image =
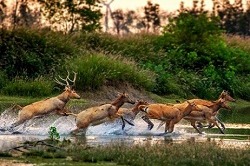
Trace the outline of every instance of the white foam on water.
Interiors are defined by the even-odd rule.
[[[70,116],[47,115],[40,118],[34,118],[25,122],[27,124],[22,124],[14,128],[14,130],[23,134],[34,135],[48,135],[49,129],[52,126],[56,127],[59,134],[62,135],[69,135],[71,131],[75,129],[76,127],[75,117]],[[111,122],[107,122],[96,126],[91,126],[87,128],[86,136],[95,135],[105,136],[120,135],[141,136],[156,135],[160,134],[164,132],[164,127],[157,130],[157,126],[159,122],[156,120],[151,120],[155,125],[152,130],[147,130],[147,124],[141,118],[137,118],[133,122],[135,126],[132,126],[126,123],[125,129],[122,131],[122,124],[120,119]],[[17,120],[17,112],[11,112],[11,110],[5,110],[0,117],[0,129],[5,129],[9,127],[13,123]],[[176,130],[175,128],[174,134],[186,133],[185,130]],[[10,134],[13,132],[5,131],[0,131],[0,134]]]

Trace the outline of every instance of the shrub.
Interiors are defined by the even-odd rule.
[[[130,83],[137,87],[142,87],[147,89],[151,89],[154,84],[154,74],[146,70],[142,70],[134,63],[121,58],[117,56],[115,57],[110,55],[108,56],[101,54],[96,53],[92,54],[82,55],[77,58],[71,60],[68,65],[71,66],[71,70],[77,71],[78,75],[78,78],[76,82],[77,86],[85,89],[97,89],[103,85],[110,84],[114,85],[121,82]]]
[[[28,80],[20,79],[16,79],[11,82],[10,82],[2,89],[2,93],[6,95],[23,96],[35,97],[48,96],[52,94],[53,92],[53,84],[52,82],[41,77],[34,80]]]
[[[60,33],[56,33],[47,31],[39,31],[24,29],[19,29],[12,31],[1,29],[0,32],[0,48],[1,52],[0,57],[2,59],[3,63],[0,64],[0,69],[6,73],[9,79],[22,76],[24,77],[35,78],[41,75],[48,74],[52,72],[61,65],[63,64],[65,60],[74,55],[77,50],[76,46],[70,40],[69,35],[67,37]]]

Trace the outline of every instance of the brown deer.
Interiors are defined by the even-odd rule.
[[[223,99],[225,99],[225,102],[229,101],[230,102],[235,102],[236,100],[232,97],[230,95],[228,91],[223,90],[221,94],[219,96],[218,100]],[[193,102],[198,105],[210,106],[214,104],[214,102],[212,101],[201,99],[192,99],[188,101]],[[220,119],[216,116],[218,113],[218,111],[216,111],[213,116],[214,116],[215,120],[218,121],[223,129],[225,129],[225,126],[221,120],[220,122]],[[221,108],[224,108],[230,110],[232,109],[227,105],[225,104],[227,103],[224,103]],[[202,125],[198,120],[198,127],[201,128],[205,127],[206,126]],[[213,127],[210,123],[208,126],[209,128]]]
[[[48,114],[54,112],[55,112],[60,115],[66,115],[67,110],[64,108],[67,103],[70,99],[80,99],[80,96],[71,88],[76,85],[75,84],[76,78],[77,73],[74,72],[74,78],[72,81],[69,77],[69,71],[68,74],[66,78],[64,80],[63,78],[59,76],[60,79],[66,82],[66,84],[61,82],[56,78],[55,81],[57,83],[65,86],[65,91],[57,96],[49,98],[39,101],[35,102],[24,107],[17,105],[12,108],[16,108],[20,109],[18,115],[18,120],[10,126],[13,128],[35,117]],[[72,82],[73,84],[74,85],[70,85],[68,81]]]
[[[132,109],[126,108],[120,108],[117,113],[116,113],[114,117],[117,118],[121,118],[122,120],[122,131],[125,127],[125,121],[129,124],[133,126],[134,125],[130,123],[127,119],[128,118],[132,120],[134,120],[137,114],[140,112],[139,107],[141,105],[148,105],[148,102],[142,100],[138,100],[134,107]]]
[[[145,122],[148,123],[148,126],[150,130],[153,128],[153,123],[148,119],[157,119],[165,122],[166,123],[165,128],[165,133],[172,133],[174,129],[174,125],[180,121],[183,117],[189,114],[192,110],[196,110],[198,111],[200,110],[195,103],[194,103],[187,101],[186,102],[179,104],[170,105],[164,104],[155,104],[143,105],[139,106],[139,109],[144,112],[146,112],[146,115],[142,117]]]
[[[107,121],[109,120],[107,119],[114,119],[119,108],[125,103],[135,104],[133,103],[136,103],[132,100],[130,98],[127,93],[123,93],[119,95],[117,99],[110,104],[106,104],[99,106],[89,108],[80,112],[81,113],[75,114],[71,113],[67,113],[68,115],[72,115],[76,116],[76,124],[77,128],[70,133],[75,134],[77,134],[81,128],[82,131],[83,129],[84,134],[86,134],[86,131],[89,126],[93,126],[98,125]]]
[[[184,119],[190,121],[192,126],[195,128],[198,133],[202,134],[202,133],[197,127],[195,124],[196,121],[207,121],[212,124],[217,126],[221,133],[224,134],[224,132],[219,126],[215,117],[219,109],[223,107],[224,108],[229,109],[231,108],[227,106],[225,102],[227,101],[223,98],[220,98],[212,104],[208,106],[201,105],[197,105],[200,109],[202,111],[195,111],[193,110],[189,115],[184,117]]]
[[[228,101],[233,102],[237,101],[233,98],[232,98],[228,92],[228,91],[223,90],[221,94],[219,96],[218,100],[223,99],[225,100],[225,102],[221,107],[222,108],[231,110],[231,109],[226,103]],[[210,107],[209,106],[214,105],[215,102],[217,102],[201,99],[192,99],[187,101],[192,102],[193,102],[198,105],[202,105]],[[225,126],[216,115],[218,114],[218,110],[214,112],[213,117],[214,115],[213,119],[215,119],[219,124],[220,122],[220,124],[224,131],[225,127]],[[196,122],[198,122],[198,126],[196,126],[200,128],[204,127],[201,123],[201,122],[197,120]],[[165,123],[163,122],[161,122],[157,128],[158,129]],[[210,128],[214,126],[214,124],[209,124],[208,127]],[[204,117],[200,117],[200,119],[204,119]],[[191,116],[191,114],[189,117],[190,120]],[[195,119],[198,119],[196,116]],[[201,121],[205,122],[204,120]]]

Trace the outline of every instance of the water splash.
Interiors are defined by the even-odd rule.
[[[40,118],[34,118],[25,122],[27,124],[22,124],[14,128],[14,130],[23,134],[34,135],[48,135],[49,128],[52,126],[56,127],[58,132],[62,135],[70,135],[70,132],[76,128],[75,117],[71,116],[65,116],[51,115],[47,115]],[[163,133],[164,129],[162,128],[157,131],[155,126],[150,132],[147,128],[147,124],[140,118],[134,120],[135,126],[131,126],[127,124],[124,130],[122,130],[122,124],[120,119],[111,122],[107,122],[96,126],[90,126],[87,130],[86,135],[97,135],[105,136],[120,135],[141,136],[145,136]],[[7,109],[1,114],[0,119],[0,129],[6,129],[12,125],[17,119],[17,112]],[[12,132],[6,131],[0,131],[0,134],[12,134]],[[184,130],[175,132],[176,133],[181,133],[185,132]],[[157,124],[157,121],[152,121]]]

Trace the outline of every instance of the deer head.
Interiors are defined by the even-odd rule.
[[[72,72],[74,73],[74,77],[73,80],[69,78],[70,74],[67,70],[67,72],[68,74],[66,78],[65,79],[60,76],[60,75],[58,76],[59,78],[60,79],[66,83],[63,83],[56,78],[55,77],[55,82],[59,84],[60,85],[65,86],[65,92],[69,98],[76,99],[80,99],[80,95],[77,94],[73,88],[75,85],[76,78],[77,74],[76,72]],[[70,85],[69,80],[72,83],[74,84]]]
[[[224,101],[229,101],[233,102],[237,101],[235,99],[231,97],[228,91],[223,90],[219,97],[220,98],[222,98],[226,100]]]

